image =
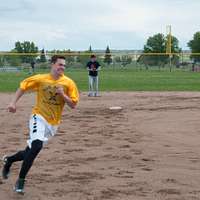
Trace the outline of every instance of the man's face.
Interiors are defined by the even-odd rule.
[[[90,61],[95,62],[96,60],[96,58],[94,57],[90,59],[92,60]]]
[[[64,59],[57,59],[57,60],[53,65],[52,63],[52,68],[54,73],[60,76],[63,74],[64,74],[65,64],[66,64]]]

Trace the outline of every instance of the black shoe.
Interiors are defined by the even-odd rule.
[[[11,164],[9,163],[7,158],[9,157],[5,156],[2,158],[3,164],[2,175],[3,179],[8,179],[10,174],[10,170]]]
[[[15,192],[20,194],[24,194],[24,189],[25,179],[21,179],[19,178],[16,182],[14,189]]]

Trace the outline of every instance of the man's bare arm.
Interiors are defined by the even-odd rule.
[[[25,92],[21,89],[20,88],[16,91],[15,96],[14,98],[8,106],[7,108],[9,112],[15,113],[16,111],[16,105],[18,101]]]

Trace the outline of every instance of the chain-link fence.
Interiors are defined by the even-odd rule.
[[[200,53],[173,53],[169,54],[163,53],[122,53],[124,52],[116,53],[111,52],[108,56],[105,53],[93,52],[97,57],[98,62],[101,64],[102,68],[109,68],[113,69],[124,68],[132,68],[138,70],[170,70],[168,71],[177,70],[184,70],[198,72],[200,71],[200,65],[198,61],[200,57]],[[41,57],[40,53],[16,53],[0,52],[0,72],[15,72],[26,71],[32,73],[42,70],[49,69],[50,65],[50,57],[55,54],[47,53]],[[77,69],[86,67],[86,63],[90,60],[91,53],[83,53],[80,52],[76,53],[58,53],[66,57],[66,68]]]

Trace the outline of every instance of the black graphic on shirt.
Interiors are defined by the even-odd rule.
[[[47,86],[43,88],[43,90],[45,98],[43,102],[51,105],[61,105],[60,97],[56,92],[56,86]]]

